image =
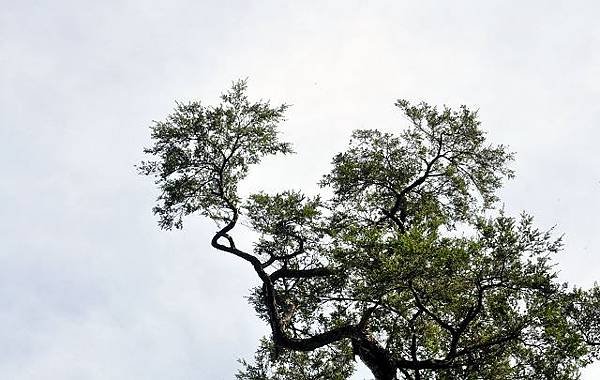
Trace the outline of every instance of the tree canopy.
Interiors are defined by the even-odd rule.
[[[378,380],[411,379],[577,379],[581,368],[600,357],[600,288],[582,289],[558,282],[553,256],[562,249],[561,237],[536,227],[531,215],[509,216],[498,205],[498,190],[513,173],[509,165],[514,157],[504,146],[489,144],[475,112],[464,106],[455,109],[399,100],[395,104],[409,124],[395,134],[372,130],[355,130],[345,151],[334,156],[331,170],[319,182],[326,195],[310,197],[299,190],[241,195],[237,185],[247,176],[250,167],[268,155],[292,153],[291,144],[281,141],[278,130],[288,106],[273,106],[267,101],[250,102],[246,94],[246,81],[237,81],[216,106],[206,106],[198,102],[178,104],[172,114],[151,126],[153,145],[144,151],[151,157],[139,165],[140,174],[153,176],[160,193],[154,210],[163,229],[182,228],[185,215],[198,214],[216,221],[219,227],[211,242],[213,248],[245,260],[261,281],[249,298],[259,317],[269,324],[272,335],[261,340],[255,359],[241,362],[238,380],[269,380],[348,379],[358,357]],[[235,233],[239,228],[251,228],[258,236],[250,253],[237,247]]]

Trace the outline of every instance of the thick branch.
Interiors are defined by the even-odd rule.
[[[212,246],[217,249],[235,255],[250,263],[263,283],[264,287],[265,305],[267,308],[269,320],[273,336],[274,343],[279,346],[298,351],[311,351],[338,341],[342,339],[354,337],[358,334],[359,328],[353,324],[348,324],[313,336],[308,338],[298,339],[289,337],[285,334],[280,316],[277,310],[275,291],[273,284],[274,280],[282,277],[305,278],[330,275],[334,272],[327,268],[319,268],[303,270],[280,269],[269,276],[265,271],[262,264],[258,258],[235,247],[233,240],[228,234],[236,225],[238,218],[238,210],[232,207],[231,208],[233,215],[230,221],[220,230],[215,234],[211,242]],[[230,245],[225,245],[218,242],[222,238],[226,239]]]
[[[457,356],[457,350],[458,344],[462,334],[465,332],[468,326],[476,317],[482,309],[483,303],[484,288],[478,283],[477,285],[478,291],[477,299],[477,303],[474,307],[470,307],[465,317],[459,324],[458,328],[452,335],[452,339],[450,344],[450,348],[448,353],[447,358],[451,358]]]

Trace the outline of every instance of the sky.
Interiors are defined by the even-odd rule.
[[[8,379],[232,379],[240,357],[251,358],[260,336],[268,332],[244,298],[257,281],[245,264],[211,249],[209,242],[217,227],[199,217],[187,219],[183,231],[161,232],[151,211],[157,193],[151,180],[137,175],[134,166],[142,157],[142,148],[150,144],[148,126],[165,117],[178,101],[199,99],[210,104],[236,79],[248,77],[250,97],[291,104],[281,136],[295,145],[296,156],[270,159],[251,171],[245,190],[317,189],[315,184],[328,169],[331,157],[343,149],[352,130],[362,127],[398,131],[407,124],[392,104],[399,98],[454,106],[465,104],[476,109],[491,141],[508,145],[516,154],[516,176],[500,193],[505,210],[513,214],[528,210],[540,226],[564,233],[566,248],[557,259],[560,279],[585,288],[600,278],[600,159],[597,153],[600,115],[600,5],[595,1],[239,1],[0,1],[0,377]],[[585,370],[583,380],[600,378],[600,365]],[[355,378],[368,377],[363,369]]]

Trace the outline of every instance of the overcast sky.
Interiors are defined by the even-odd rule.
[[[503,189],[503,201],[508,212],[531,211],[539,225],[565,232],[566,250],[559,258],[560,279],[587,287],[600,277],[600,160],[597,147],[600,136],[600,7],[596,1],[229,1],[0,1],[0,377],[6,379],[232,379],[240,357],[250,357],[265,329],[243,298],[257,282],[245,264],[211,250],[208,242],[216,226],[198,218],[189,219],[183,232],[160,232],[151,211],[156,193],[151,180],[136,176],[134,165],[149,142],[149,124],[168,115],[176,100],[201,99],[210,103],[236,79],[248,77],[251,96],[292,104],[282,136],[295,144],[297,156],[268,161],[251,173],[245,189],[315,188],[314,184],[327,170],[331,156],[343,148],[353,128],[401,129],[406,123],[392,105],[398,97],[452,105],[465,104],[480,109],[480,117],[492,141],[509,145],[517,154],[517,177]],[[600,379],[600,367],[585,371],[584,380]]]

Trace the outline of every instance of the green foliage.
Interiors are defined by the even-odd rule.
[[[390,214],[400,211],[395,223],[402,228],[407,223],[417,223],[427,220],[436,223],[453,223],[464,220],[482,207],[489,207],[497,200],[495,192],[501,185],[503,177],[512,177],[512,172],[505,164],[512,159],[512,154],[506,152],[504,147],[486,145],[484,134],[479,128],[477,114],[462,106],[458,112],[445,107],[441,112],[425,103],[414,106],[403,100],[395,103],[413,123],[398,136],[374,130],[359,130],[354,132],[348,149],[334,157],[332,172],[324,177],[322,185],[331,186],[335,193],[332,203],[342,207],[342,215],[352,219],[372,219],[387,206]]]
[[[263,156],[271,154],[291,152],[291,145],[278,141],[276,126],[282,121],[287,105],[272,108],[268,102],[250,103],[245,94],[246,81],[237,81],[230,91],[222,95],[223,103],[215,107],[205,107],[199,102],[191,102],[187,104],[178,104],[174,112],[164,122],[156,122],[151,129],[154,146],[147,148],[144,152],[155,157],[154,160],[142,162],[138,167],[141,174],[154,176],[161,193],[154,211],[160,218],[160,227],[168,229],[182,227],[182,217],[197,212],[217,220],[223,219],[222,210],[230,205],[238,206],[237,188],[239,181],[246,177],[249,165],[258,163]]]
[[[262,339],[254,359],[254,363],[249,363],[244,360],[239,360],[243,367],[236,375],[236,379],[241,380],[304,380],[308,379],[319,380],[345,380],[353,373],[353,365],[346,359],[352,355],[350,346],[345,342],[341,341],[329,347],[325,347],[309,352],[302,352],[277,349],[270,340]]]
[[[365,363],[377,379],[576,379],[581,367],[600,357],[600,288],[573,289],[557,281],[553,256],[562,249],[561,239],[535,227],[532,216],[510,217],[497,207],[497,189],[514,174],[508,165],[513,157],[504,147],[487,143],[476,113],[463,106],[456,110],[400,101],[395,104],[410,122],[398,135],[372,130],[355,130],[347,150],[334,156],[331,173],[325,175],[320,185],[331,189],[332,198],[309,197],[296,190],[275,194],[257,193],[243,199],[237,192],[238,183],[247,175],[249,166],[269,154],[292,152],[289,144],[278,141],[277,129],[286,107],[271,108],[267,102],[250,103],[245,94],[246,82],[236,82],[218,107],[205,107],[195,102],[179,106],[165,122],[156,122],[151,131],[155,145],[145,151],[155,159],[140,164],[140,173],[154,176],[161,192],[155,210],[162,228],[181,227],[183,216],[197,212],[215,220],[221,227],[212,240],[213,247],[246,260],[262,282],[248,297],[260,317],[271,326],[272,339],[263,339],[252,364],[242,360],[238,380],[271,380],[346,379],[351,375],[356,357]],[[236,247],[233,233],[241,222],[258,234],[251,254]]]

